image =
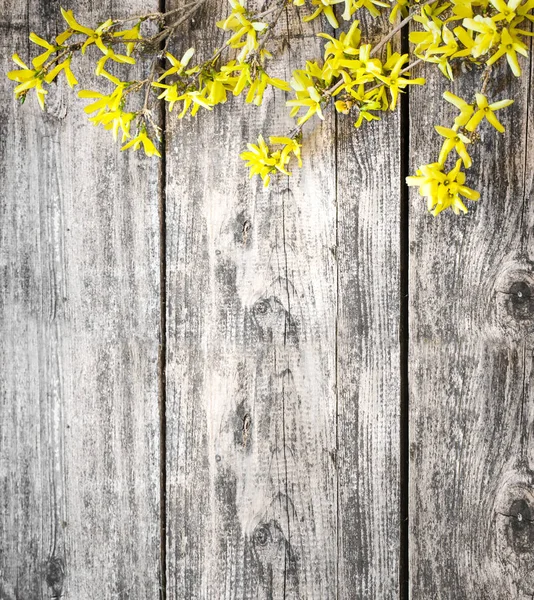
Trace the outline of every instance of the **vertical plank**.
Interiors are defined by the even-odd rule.
[[[306,130],[305,168],[288,181],[277,181],[265,192],[260,181],[249,182],[239,152],[262,131],[265,135],[283,135],[290,129],[282,93],[269,91],[261,111],[238,100],[182,123],[170,118],[167,169],[167,273],[168,311],[167,416],[168,594],[170,598],[334,599],[337,593],[336,575],[335,372],[335,231],[334,120]],[[311,28],[292,16],[275,41],[280,51],[289,40],[290,46],[276,74],[288,79],[292,68],[304,66],[304,57],[315,51],[319,57],[322,45]],[[188,43],[207,52],[224,41],[213,25],[227,10],[226,3],[216,2],[196,19],[203,31],[192,28]]]
[[[518,81],[504,64],[495,69],[487,94],[492,99],[515,97],[515,104],[499,115],[507,130],[503,137],[488,125],[482,129],[483,143],[473,148],[474,167],[469,171],[467,184],[480,190],[482,198],[466,217],[444,214],[435,219],[425,212],[424,201],[414,193],[411,201],[410,236],[410,270],[411,496],[411,589],[414,600],[432,598],[533,598],[534,590],[533,517],[534,513],[532,377],[534,316],[532,301],[533,271],[533,157],[532,62],[524,61],[524,77]],[[478,73],[472,72],[450,86],[441,77],[411,95],[412,168],[432,160],[438,148],[438,136],[429,134],[434,124],[448,125],[456,112],[439,99],[446,88],[470,100],[477,88]]]
[[[1,76],[2,98],[0,122],[0,363],[0,597],[7,599],[63,598],[77,600],[112,598],[156,598],[158,594],[159,529],[158,338],[159,314],[158,163],[120,152],[108,133],[99,131],[86,121],[82,102],[62,84],[49,91],[49,110],[43,115],[32,97],[21,108],[12,97],[12,82]],[[30,31],[52,38],[62,27],[59,2],[4,0],[0,17],[2,74],[13,68],[9,57],[16,50],[26,56]],[[82,22],[97,23],[112,14],[157,8],[157,2],[135,0],[123,8],[108,0],[97,4],[82,0],[66,4]],[[89,81],[95,64],[87,59],[73,66],[81,81]]]
[[[391,599],[399,597],[400,501],[400,359],[399,351],[400,289],[401,133],[400,112],[398,108],[378,122],[364,124],[361,129],[354,129],[355,118],[338,117],[337,181],[338,227],[338,372],[339,413],[338,454],[339,486],[340,599]],[[381,29],[386,32],[391,26],[387,21],[367,18],[362,26],[367,39],[379,38]]]

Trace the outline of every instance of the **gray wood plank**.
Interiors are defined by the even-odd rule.
[[[337,183],[338,227],[338,376],[339,398],[338,436],[340,576],[340,599],[391,599],[399,597],[400,510],[400,363],[399,348],[400,292],[400,263],[401,155],[400,111],[384,115],[383,121],[364,124],[360,130],[353,127],[355,118],[338,115]],[[386,20],[366,18],[362,29],[366,40],[381,36],[380,30],[387,31],[392,27]]]
[[[487,91],[490,98],[515,97],[515,105],[498,113],[508,132],[502,136],[489,126],[482,128],[483,143],[472,150],[474,165],[468,173],[467,185],[477,188],[483,196],[464,218],[447,213],[435,219],[426,213],[424,203],[414,190],[410,207],[410,441],[410,504],[411,592],[414,599],[498,598],[530,599],[534,596],[532,525],[534,506],[532,434],[534,398],[532,394],[533,326],[532,288],[533,282],[532,210],[534,161],[531,138],[534,125],[532,102],[532,64],[524,63],[525,77],[518,81],[504,64],[498,67]],[[439,140],[430,130],[434,124],[449,126],[456,110],[439,99],[446,88],[468,99],[475,93],[478,74],[473,72],[449,86],[443,78],[432,78],[428,87],[411,91],[411,134],[412,168],[437,156]]]
[[[284,94],[268,92],[262,111],[245,105],[240,99],[182,124],[170,118],[167,167],[167,238],[168,312],[167,413],[168,598],[283,598],[334,599],[337,592],[335,433],[335,322],[336,316],[334,120],[307,128],[303,171],[275,183],[265,192],[260,181],[250,182],[238,153],[260,133],[283,136],[292,124],[284,115]],[[276,74],[289,79],[290,69],[303,65],[305,51],[322,48],[312,29],[292,19],[290,48]],[[193,30],[186,43],[207,49],[223,43],[212,22],[227,10],[224,3],[213,3],[198,19],[203,32]],[[280,47],[286,42],[283,25],[275,44]]]
[[[43,115],[32,97],[21,108],[12,97],[13,84],[2,75],[0,117],[0,593],[1,599],[65,598],[75,600],[158,597],[159,543],[159,478],[158,353],[159,301],[158,162],[120,153],[109,133],[97,130],[85,118],[82,101],[61,83],[48,94],[49,110]],[[30,31],[52,38],[62,26],[59,2],[3,0],[0,18],[2,74],[13,68],[10,58],[15,49],[26,56]],[[66,3],[83,22],[95,23],[109,16],[156,8],[158,2],[135,0],[122,7],[108,0],[98,3],[83,1]],[[73,66],[81,81],[87,78],[95,63],[87,60]]]

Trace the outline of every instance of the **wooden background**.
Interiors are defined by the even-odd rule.
[[[304,169],[264,190],[258,181],[249,182],[238,152],[261,132],[282,135],[289,127],[282,92],[268,93],[260,111],[237,101],[181,123],[167,116],[164,161],[119,151],[110,137],[87,122],[79,99],[62,84],[50,91],[47,113],[40,113],[33,98],[20,108],[12,97],[12,82],[0,79],[0,600],[251,599],[263,600],[516,599],[534,599],[534,260],[532,62],[523,61],[525,76],[518,81],[503,66],[489,95],[517,98],[513,106],[500,114],[508,132],[504,137],[486,129],[469,177],[483,198],[466,217],[429,216],[418,193],[408,194],[402,179],[419,164],[431,161],[439,143],[433,124],[449,125],[455,112],[439,99],[445,89],[470,97],[479,77],[473,72],[451,84],[428,68],[429,84],[404,96],[401,110],[357,132],[349,121],[334,116],[305,128]],[[31,30],[51,39],[62,25],[57,0],[0,0],[1,74],[12,68],[11,53],[27,57]],[[321,55],[318,21],[311,27],[288,14],[273,43],[285,54],[272,71],[285,78],[311,54]],[[224,1],[214,0],[182,31],[175,52],[193,45],[206,55],[223,40],[214,23],[227,9]],[[65,1],[83,23],[158,9],[157,0]],[[91,77],[92,61],[82,61],[75,70],[81,81]],[[167,0],[166,11],[180,4]]]

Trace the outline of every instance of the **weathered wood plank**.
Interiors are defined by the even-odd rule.
[[[516,97],[515,104],[499,114],[508,131],[502,136],[488,126],[483,129],[483,143],[473,149],[474,167],[468,173],[468,183],[480,190],[483,197],[467,216],[442,215],[435,219],[425,213],[424,201],[412,194],[410,228],[410,363],[411,591],[413,600],[433,598],[531,599],[534,595],[533,502],[532,423],[533,291],[532,211],[534,160],[533,149],[532,64],[524,64],[525,77],[517,81],[505,65],[498,68],[487,90],[490,98]],[[477,86],[475,72],[450,85],[441,78],[411,93],[412,168],[433,160],[440,140],[430,132],[433,125],[451,123],[456,111],[439,100],[445,88],[471,99]]]
[[[42,115],[33,97],[21,108],[12,97],[13,84],[1,75],[2,101],[0,108],[0,504],[0,598],[7,599],[65,598],[74,600],[158,597],[159,525],[158,342],[159,309],[158,162],[119,153],[109,134],[93,127],[84,117],[83,102],[61,84],[48,95],[49,109]],[[25,56],[31,30],[51,39],[62,27],[59,1],[3,1],[0,18],[2,74],[13,67],[10,58],[15,49]],[[97,4],[86,1],[65,3],[83,21],[94,24],[112,14],[157,8],[157,2],[136,0],[121,8],[109,0]],[[87,60],[73,66],[81,81],[87,80],[94,63]]]
[[[168,361],[167,365],[168,545],[168,593],[170,598],[302,598],[326,600],[336,598],[336,585],[335,360],[335,216],[334,119],[306,130],[305,168],[289,180],[274,182],[269,192],[262,189],[260,181],[249,182],[239,152],[262,131],[266,135],[284,135],[291,123],[282,117],[284,94],[268,92],[262,111],[246,106],[240,100],[181,124],[170,118],[167,176]],[[291,41],[278,75],[289,79],[290,70],[304,64],[304,51],[316,50],[319,57],[322,45],[312,30],[291,16]],[[203,31],[192,31],[188,44],[207,49],[223,42],[220,33],[215,33],[214,21],[227,11],[225,3],[215,3],[198,19]],[[276,43],[280,47],[286,42],[283,23]]]
[[[400,115],[398,111],[384,116],[382,121],[365,124],[358,131],[353,124],[355,119],[339,116],[338,121],[337,180],[338,232],[338,381],[339,399],[338,436],[340,575],[340,599],[391,599],[399,597],[400,503],[400,364],[399,347],[400,297],[400,263],[401,155]],[[368,18],[363,29],[368,37],[379,34],[378,29],[388,30],[391,26],[385,18],[382,22]]]

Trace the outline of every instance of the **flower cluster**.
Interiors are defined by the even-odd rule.
[[[295,99],[289,100],[286,104],[291,107],[291,116],[297,116],[301,109],[306,109],[306,113],[298,119],[298,126],[302,125],[315,114],[324,120],[322,107],[335,98],[334,106],[339,113],[348,114],[354,111],[358,115],[354,126],[359,127],[364,120],[378,120],[377,112],[396,109],[399,93],[410,84],[424,84],[425,80],[421,78],[411,79],[405,66],[409,55],[392,52],[389,45],[385,62],[378,58],[372,58],[372,45],[361,43],[361,32],[358,21],[354,20],[349,30],[336,38],[326,34],[318,34],[326,40],[323,65],[316,62],[307,62],[304,70],[295,70],[290,83],[296,95]]]
[[[505,129],[495,116],[495,112],[512,104],[514,100],[502,100],[490,104],[486,96],[480,93],[476,93],[476,102],[472,104],[449,92],[445,92],[444,98],[455,106],[460,112],[451,128],[436,126],[436,130],[444,139],[437,162],[422,166],[417,170],[417,174],[406,178],[406,183],[410,186],[418,186],[420,195],[427,198],[428,209],[435,216],[448,208],[452,209],[455,214],[466,213],[467,209],[460,196],[473,201],[478,200],[480,196],[479,192],[465,186],[465,173],[461,168],[469,169],[472,165],[472,160],[467,150],[467,145],[472,143],[475,138],[474,134],[483,120],[487,120],[497,131],[504,133]],[[446,173],[445,166],[448,158],[453,151],[458,157],[453,169]]]
[[[452,59],[466,59],[478,64],[483,63],[490,66],[505,55],[515,76],[520,76],[521,72],[517,54],[528,56],[527,46],[523,38],[534,34],[519,27],[523,22],[534,19],[531,12],[534,7],[532,0],[509,0],[507,4],[502,0],[452,0],[452,3],[444,2],[435,2],[422,7],[421,14],[414,17],[415,21],[421,24],[423,30],[410,33],[409,38],[415,45],[415,54],[426,61],[435,63],[446,77],[453,80]]]
[[[14,94],[22,103],[31,89],[44,110],[48,86],[63,76],[71,88],[79,84],[72,68],[74,56],[97,52],[95,71],[108,88],[102,91],[83,89],[77,95],[92,102],[84,109],[93,124],[110,131],[124,150],[142,148],[148,156],[160,156],[155,141],[161,133],[153,113],[158,99],[180,118],[211,110],[237,96],[253,106],[261,106],[269,89],[293,93],[286,101],[291,117],[297,118],[296,127],[288,136],[269,137],[269,146],[262,136],[241,155],[252,175],[259,174],[266,186],[275,172],[289,175],[289,162],[294,159],[301,166],[300,142],[303,125],[315,116],[325,120],[327,107],[354,120],[355,127],[380,119],[384,112],[397,109],[400,94],[411,84],[424,85],[425,79],[411,75],[419,61],[434,64],[448,79],[453,79],[455,61],[467,61],[484,67],[485,82],[471,104],[447,92],[444,97],[461,111],[451,127],[436,126],[436,131],[443,139],[437,162],[422,166],[408,184],[418,186],[434,215],[450,207],[455,212],[467,212],[461,197],[476,201],[478,193],[465,186],[465,171],[473,165],[469,149],[478,138],[476,130],[484,119],[501,132],[505,131],[494,112],[510,104],[511,100],[489,103],[485,94],[491,68],[498,60],[506,60],[516,77],[522,75],[518,56],[528,56],[527,38],[533,35],[526,27],[533,19],[534,0],[275,0],[256,14],[248,10],[245,0],[230,0],[230,14],[216,24],[226,35],[224,46],[212,50],[208,58],[197,62],[194,47],[176,55],[169,51],[169,43],[183,23],[201,6],[203,0],[194,0],[178,9],[120,20],[108,19],[94,28],[81,24],[71,11],[61,10],[67,27],[50,42],[32,33],[29,40],[39,48],[29,67],[16,53],[12,57],[18,68],[7,74],[16,84]],[[266,62],[274,57],[269,47],[278,19],[292,7],[301,7],[304,23],[322,17],[333,28],[340,27],[335,8],[339,3],[343,19],[351,23],[347,30],[335,35],[319,33],[325,41],[322,59],[310,57],[302,68],[294,70],[289,82],[269,74]],[[384,12],[392,24],[402,17],[402,21],[381,39],[372,44],[362,40],[360,21],[354,17],[360,9],[375,17]],[[152,55],[150,73],[143,79],[120,79],[112,65],[135,65],[137,57]],[[418,60],[410,62],[408,53],[395,52],[388,41],[412,20],[420,26],[408,36]],[[145,23],[157,26],[157,33],[149,35]]]
[[[275,150],[270,149],[260,134],[258,140],[258,144],[247,144],[249,150],[241,153],[241,158],[246,161],[246,166],[250,168],[250,177],[256,175],[260,175],[264,183],[264,187],[268,187],[270,180],[270,175],[278,171],[288,176],[292,174],[286,169],[292,157],[296,158],[299,167],[302,167],[301,153],[300,149],[301,145],[297,140],[287,137],[269,137],[270,145],[283,146]]]

